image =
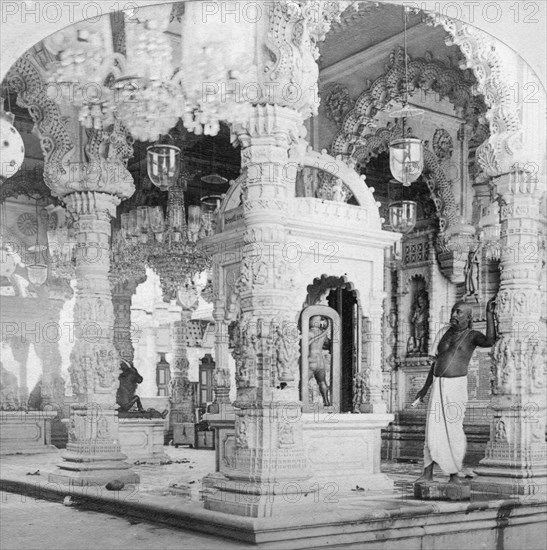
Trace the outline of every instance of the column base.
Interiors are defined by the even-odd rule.
[[[547,495],[547,470],[545,467],[533,468],[527,470],[498,467],[480,466],[473,471],[479,476],[471,482],[472,491],[476,493],[482,493],[490,497],[499,495],[500,497],[515,496]]]
[[[139,476],[130,469],[130,465],[125,462],[126,455],[118,451],[120,446],[107,443],[93,447],[86,454],[85,450],[86,446],[82,444],[73,444],[69,443],[66,452],[62,454],[63,462],[58,467],[57,471],[49,474],[48,478],[50,482],[76,486],[103,485],[111,481],[118,480],[126,484],[138,484],[140,480]]]
[[[311,514],[332,511],[338,504],[338,499],[330,499],[330,494],[322,490],[321,485],[312,479],[305,481],[279,481],[268,483],[229,480],[225,475],[217,473],[205,476],[202,481],[204,506],[206,510],[221,512],[241,516],[257,518],[291,516],[302,514],[309,518]]]
[[[129,469],[123,470],[116,470],[112,469],[104,472],[100,472],[96,470],[90,471],[77,471],[65,474],[59,473],[51,473],[48,477],[49,482],[63,485],[74,486],[103,486],[110,482],[115,480],[123,482],[126,485],[138,485],[140,481],[139,475]]]

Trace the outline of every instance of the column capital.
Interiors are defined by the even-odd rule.
[[[281,147],[287,149],[296,143],[305,131],[302,116],[299,112],[291,108],[277,105],[257,105],[252,108],[247,119],[232,126],[233,141],[239,142],[244,149],[254,145],[270,146],[267,156],[263,159],[253,158],[253,162],[272,162],[271,155],[271,147]]]
[[[83,191],[73,192],[64,197],[67,207],[71,213],[78,215],[96,215],[102,213],[106,213],[114,218],[116,214],[116,208],[121,201],[120,198],[108,193],[92,191]]]

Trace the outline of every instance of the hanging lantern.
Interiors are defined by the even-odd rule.
[[[228,181],[228,180],[218,174],[214,173],[214,174],[204,176],[200,178],[202,182],[203,182],[210,185],[223,185],[229,182]]]
[[[497,202],[489,204],[484,214],[481,218],[478,223],[479,228],[481,229],[480,238],[482,240],[485,251],[485,257],[487,260],[496,261],[500,259],[501,253],[500,237],[501,235],[501,225],[499,221],[499,206]]]
[[[0,176],[7,179],[13,176],[20,168],[23,162],[25,154],[25,147],[21,136],[13,125],[14,115],[4,112],[2,107],[0,107]]]
[[[390,162],[390,170],[394,178],[405,186],[410,186],[410,184],[418,179],[423,170],[423,145],[421,140],[416,138],[400,138],[392,141],[389,146]]]
[[[206,237],[214,234],[215,228],[215,219],[218,208],[222,199],[220,195],[211,195],[202,198],[201,201],[202,206],[201,209],[201,216],[202,220],[200,232],[200,237]]]
[[[180,173],[180,149],[172,145],[159,144],[147,147],[147,169],[148,175],[153,184],[157,186],[160,190],[165,191],[175,183]]]
[[[389,218],[392,229],[398,232],[405,234],[411,231],[415,227],[417,216],[417,206],[416,202],[408,200],[403,200],[394,202],[389,205]]]
[[[27,266],[27,272],[29,280],[31,283],[37,286],[40,286],[46,282],[47,278],[48,269],[47,265],[43,264],[33,264]]]
[[[198,205],[190,205],[188,208],[188,224],[187,224],[189,236],[189,241],[195,242],[199,233],[201,224],[201,207]]]

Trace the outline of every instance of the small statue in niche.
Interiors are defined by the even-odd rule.
[[[468,257],[464,269],[466,295],[470,297],[474,297],[477,303],[479,303],[478,293],[479,291],[479,278],[480,264],[479,255],[481,248],[480,242],[476,248],[472,249],[468,252]]]
[[[422,289],[417,295],[412,309],[412,313],[410,323],[410,328],[411,334],[408,340],[407,347],[407,351],[409,355],[427,355],[427,344],[429,317],[429,304],[427,291]]]
[[[131,413],[131,416],[137,416],[143,418],[165,418],[169,411],[165,409],[162,413],[152,408],[145,411],[142,405],[140,397],[136,395],[136,391],[138,384],[142,383],[143,379],[135,367],[127,361],[122,359],[120,366],[121,372],[119,376],[119,387],[116,394],[116,401],[119,406],[119,412],[127,414]],[[136,405],[138,411],[130,411]]]
[[[314,377],[318,385],[323,401],[324,406],[330,406],[331,404],[329,397],[329,389],[326,382],[326,369],[331,365],[326,365],[323,353],[324,346],[329,344],[328,336],[330,327],[328,319],[318,315],[310,317],[309,336],[309,350],[308,361],[309,379]]]

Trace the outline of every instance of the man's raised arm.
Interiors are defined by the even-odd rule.
[[[495,296],[488,301],[486,309],[486,335],[483,334],[477,331],[474,332],[473,339],[474,344],[480,347],[491,347],[495,343],[497,335],[496,334],[496,329],[494,319]]]

